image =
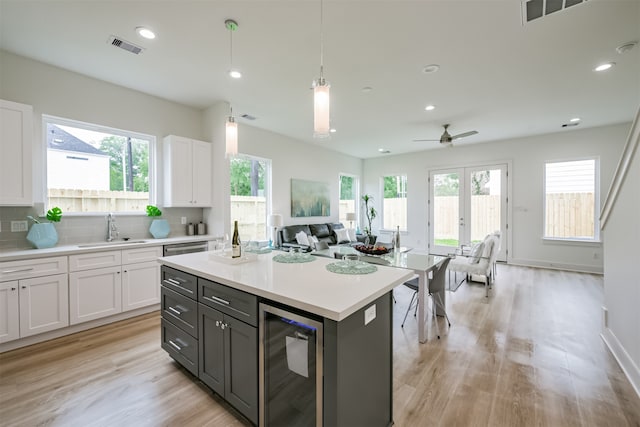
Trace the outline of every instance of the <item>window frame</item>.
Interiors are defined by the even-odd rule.
[[[157,169],[157,139],[155,135],[121,129],[47,114],[42,114],[42,138],[41,138],[43,150],[42,155],[42,191],[44,204],[43,209],[43,214],[47,211],[49,203],[48,194],[48,167],[47,124],[66,126],[80,128],[86,130],[139,139],[149,140],[148,178],[149,182],[149,197],[148,204],[156,205],[158,200]],[[64,212],[64,216],[104,216],[109,211],[93,211],[91,212]],[[138,216],[145,216],[148,214],[144,211],[117,211],[117,215]]]
[[[386,177],[400,177],[404,178],[404,198],[407,204],[404,221],[405,225],[404,228],[400,225],[400,232],[408,233],[408,175],[405,173],[388,173],[380,177],[380,181],[381,208],[379,213],[380,223],[380,232],[393,232],[397,231],[397,226],[393,226],[393,228],[385,228],[385,206],[384,181]]]
[[[351,174],[347,173],[339,173],[338,180],[338,222],[341,221],[340,217],[340,213],[339,204],[342,199],[340,198],[342,189],[342,176],[347,177],[353,179],[354,201],[354,211],[356,219],[353,221],[356,229],[359,229],[360,207],[360,180],[358,175]],[[345,218],[345,227],[347,221]]]
[[[268,218],[272,213],[273,194],[272,190],[273,160],[271,159],[249,154],[239,153],[233,157],[235,158],[245,160],[256,160],[260,162],[264,162],[267,166],[265,172],[264,182],[265,212],[265,216],[264,220],[265,226],[264,233],[268,241],[271,230],[267,223]],[[233,224],[234,220],[231,210],[231,199],[232,195],[230,190],[231,184],[231,162],[229,162],[228,174],[229,180],[229,196],[228,200],[229,206],[229,222],[230,230],[233,231]]]
[[[545,160],[543,164],[542,179],[542,241],[570,244],[591,243],[601,244],[600,231],[600,220],[599,216],[600,202],[600,158],[597,156],[586,156],[584,157],[578,157],[559,159]],[[547,165],[553,163],[566,163],[582,161],[586,161],[591,159],[594,163],[594,196],[593,219],[594,225],[593,238],[565,237],[555,237],[546,235],[547,223]]]

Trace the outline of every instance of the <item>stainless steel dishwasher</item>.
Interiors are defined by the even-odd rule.
[[[206,240],[201,242],[193,242],[176,244],[164,245],[163,248],[163,253],[164,257],[169,256],[183,254],[197,252],[202,252],[208,250],[208,243]]]

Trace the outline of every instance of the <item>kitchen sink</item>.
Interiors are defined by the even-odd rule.
[[[145,240],[115,240],[117,241],[105,242],[101,242],[85,244],[77,245],[80,248],[90,248],[97,247],[114,246],[125,245],[138,244],[142,244],[148,242]]]

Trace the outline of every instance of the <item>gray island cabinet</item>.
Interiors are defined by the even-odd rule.
[[[389,426],[393,423],[392,404],[392,289],[413,276],[406,270],[379,266],[376,273],[349,275],[331,273],[325,267],[334,260],[319,257],[308,263],[279,263],[272,260],[275,253],[260,255],[251,261],[235,263],[211,251],[162,258],[162,346],[170,356],[224,399],[256,426],[306,425],[315,426]]]

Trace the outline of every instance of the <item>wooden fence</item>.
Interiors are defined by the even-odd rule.
[[[568,238],[594,238],[594,218],[595,214],[594,193],[559,193],[557,194],[547,194],[546,199],[546,206],[545,237]]]
[[[116,212],[121,211],[133,212],[137,211],[144,212],[149,200],[149,193],[99,190],[54,189],[49,189],[48,194],[49,202],[50,206],[59,206],[64,213],[75,212]]]

